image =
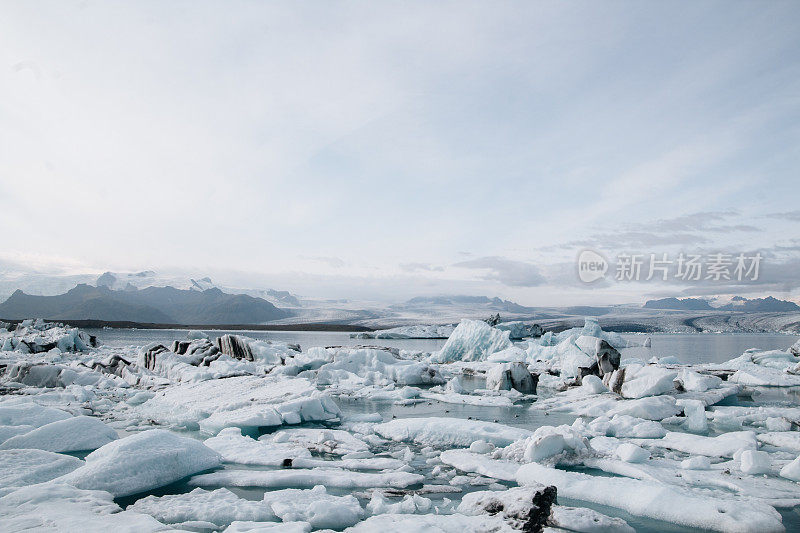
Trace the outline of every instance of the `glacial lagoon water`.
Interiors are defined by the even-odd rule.
[[[625,334],[626,339],[640,345],[649,335],[652,347],[633,347],[622,350],[623,358],[643,358],[673,356],[685,363],[709,363],[726,361],[751,348],[785,350],[797,340],[798,336],[775,334]],[[447,404],[429,400],[405,405],[386,400],[352,399],[342,397],[337,401],[344,415],[378,413],[386,420],[397,418],[439,416],[489,421],[533,430],[544,425],[571,424],[576,417],[565,413],[548,413],[532,408],[529,401],[509,407],[493,407]],[[300,344],[303,349],[318,346],[378,345],[414,351],[427,352],[439,349],[444,343],[445,339],[358,339],[345,332],[215,331],[206,332],[213,336],[228,333],[241,334],[260,339],[267,339]],[[186,338],[186,330],[152,330],[104,329],[86,331],[98,337],[106,347],[118,347],[158,342],[164,344]],[[630,515],[618,509],[559,497],[559,503],[592,508],[607,515],[621,517],[639,532],[662,532],[697,531],[693,529]],[[769,391],[754,398],[729,398],[723,403],[729,405],[800,405],[800,392],[790,388]],[[800,531],[800,512],[796,509],[785,509],[781,512],[786,531]],[[260,501],[265,491],[261,489],[231,487],[232,491],[241,497]],[[148,493],[158,495],[186,492],[192,489],[185,481]],[[448,498],[458,501],[463,494],[426,494],[433,500]],[[411,465],[420,473],[428,473],[431,467],[422,460]],[[464,386],[468,389],[483,385],[464,377]],[[118,501],[124,506],[142,496],[137,495]],[[421,447],[412,443],[407,445],[420,458]],[[356,494],[364,506],[369,499],[369,494]],[[353,491],[330,489],[332,494],[351,494]],[[546,390],[540,390],[540,399],[550,395]],[[477,486],[466,490],[482,490],[487,487]],[[609,475],[598,471],[592,471],[592,475]],[[270,469],[267,467],[243,467],[249,469]]]
[[[800,338],[796,335],[774,334],[713,334],[628,334],[622,335],[634,343],[642,344],[647,337],[651,338],[651,348],[637,347],[622,350],[623,357],[635,357],[647,360],[653,357],[673,356],[686,363],[707,363],[722,362],[742,354],[746,349],[770,350],[774,349],[785,350]],[[445,339],[363,339],[351,338],[348,332],[259,331],[206,330],[211,337],[227,333],[245,335],[250,337],[298,344],[304,349],[315,346],[339,346],[376,345],[408,350],[429,352],[437,350],[445,343]],[[106,346],[115,347],[134,345],[143,345],[153,342],[168,344],[175,340],[185,340],[187,330],[177,329],[154,330],[144,329],[86,329],[87,333],[94,335]]]

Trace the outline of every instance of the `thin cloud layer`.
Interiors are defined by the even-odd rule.
[[[548,274],[573,261],[579,248],[597,248],[607,253],[711,249],[763,249],[784,245],[800,219],[795,207],[800,79],[799,4],[709,2],[681,6],[547,2],[489,4],[480,2],[327,3],[265,2],[138,2],[118,4],[48,0],[7,4],[0,24],[0,223],[6,230],[3,253],[48,254],[54,273],[78,262],[88,271],[191,270],[195,276],[227,271],[232,287],[248,281],[340,299],[353,292],[377,298],[439,291],[497,295],[530,304],[636,301],[643,289],[596,284],[592,290],[558,281],[575,272]]]

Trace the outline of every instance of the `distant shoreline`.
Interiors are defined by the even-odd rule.
[[[79,328],[102,328],[107,327],[115,329],[150,329],[154,330],[163,329],[211,330],[262,331],[309,331],[332,332],[365,332],[374,331],[374,329],[364,326],[342,324],[320,323],[286,324],[207,324],[201,325],[187,324],[144,323],[128,321],[112,321],[88,319],[71,320],[57,319],[44,319],[49,322],[56,322]],[[0,319],[5,322],[14,323],[21,323],[22,319]]]

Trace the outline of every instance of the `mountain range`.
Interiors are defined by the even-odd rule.
[[[750,299],[739,296],[733,296],[728,304],[712,306],[708,300],[701,298],[666,298],[655,300],[649,300],[644,304],[644,308],[653,309],[696,311],[728,311],[751,312],[785,312],[800,311],[800,306],[793,302],[770,297]]]
[[[415,310],[428,310],[438,307],[465,307],[483,309],[487,311],[502,312],[520,314],[531,314],[537,312],[536,308],[523,306],[512,301],[504,300],[497,297],[491,298],[484,296],[454,295],[445,295],[443,296],[421,296],[412,298],[403,303],[391,305],[389,309],[406,311]]]
[[[146,323],[206,325],[241,324],[259,324],[292,316],[290,311],[278,308],[266,300],[242,294],[228,294],[215,287],[203,290],[179,289],[172,287],[147,287],[140,290],[130,285],[123,290],[113,290],[104,285],[96,286],[80,284],[63,294],[52,296],[29,295],[20,290],[15,291],[0,307],[0,317],[7,319],[19,319],[38,317],[54,320],[79,320],[92,319],[108,321],[126,321]]]

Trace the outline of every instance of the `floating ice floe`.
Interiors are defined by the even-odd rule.
[[[412,441],[419,444],[437,447],[467,447],[473,442],[480,439],[498,446],[505,446],[517,440],[525,438],[531,435],[530,431],[501,424],[476,420],[469,420],[435,417],[427,418],[409,418],[392,420],[374,427],[375,432],[385,438],[397,441]]]
[[[667,433],[661,423],[653,420],[647,420],[627,415],[616,414],[610,418],[603,416],[597,418],[587,424],[587,431],[595,435],[599,435],[622,438],[659,438],[664,437]]]
[[[624,521],[583,508],[545,507],[543,487],[557,487],[562,498],[615,507],[634,515],[684,526],[731,531],[781,531],[781,517],[775,510],[800,506],[799,407],[787,405],[791,392],[760,387],[791,384],[799,375],[797,352],[752,350],[725,363],[686,365],[671,357],[646,361],[621,358],[618,349],[632,345],[589,320],[584,327],[512,344],[513,331],[467,320],[451,332],[448,349],[431,355],[374,346],[311,348],[232,335],[215,338],[193,331],[183,340],[141,347],[95,348],[74,352],[59,349],[0,352],[0,531],[36,528],[76,529],[78,516],[91,518],[83,529],[233,531],[392,530],[415,531],[512,531],[557,528],[578,531],[633,531]],[[721,405],[713,405],[742,391],[759,404]],[[471,419],[501,417],[512,424],[516,414],[522,427]],[[114,496],[136,501],[123,512],[113,501]],[[95,449],[84,461],[63,453]],[[562,465],[582,469],[581,473],[551,468]],[[538,376],[540,397],[531,395]],[[549,414],[552,426],[536,422]]]
[[[46,364],[37,362],[19,361],[9,365],[2,379],[6,386],[15,383],[32,387],[43,388],[65,388],[71,385],[90,386],[100,389],[110,389],[118,387],[128,387],[128,383],[114,375],[108,375],[77,366],[69,366],[54,364]]]
[[[661,367],[654,365],[644,365],[632,364],[624,367],[616,372],[623,375],[623,381],[620,391],[621,395],[626,398],[636,399],[648,396],[657,396],[674,390],[675,386],[674,381],[677,376],[677,372]],[[614,376],[610,376],[610,382],[613,383],[618,379]]]
[[[750,474],[762,474],[769,473],[771,469],[771,460],[768,453],[761,451],[746,449],[740,453],[740,469],[743,473]]]
[[[183,523],[198,522],[207,522],[218,528],[227,526],[236,521],[270,522],[278,520],[269,505],[259,501],[251,501],[238,497],[232,492],[223,488],[211,491],[197,488],[188,493],[160,496],[148,496],[138,500],[126,510],[153,516],[162,523],[179,526]]]
[[[95,338],[76,328],[72,328],[56,323],[50,323],[40,319],[28,319],[21,322],[10,329],[0,328],[0,351],[7,352],[14,351],[26,354],[35,354],[56,350],[60,352],[67,352],[86,351],[98,345]]]
[[[558,343],[551,337],[545,335],[541,339],[528,342],[527,354],[529,361],[542,363],[546,364],[546,368],[552,371],[557,371],[562,380],[579,379],[587,375],[593,375],[603,377],[610,374],[620,367],[621,356],[613,344],[607,340],[593,327],[593,323],[587,319],[587,326],[578,333],[563,335],[559,334]]]
[[[4,441],[0,446],[0,450],[9,449],[27,449],[31,448],[55,452],[69,452],[94,450],[117,439],[117,433],[97,418],[86,416],[78,416],[52,422],[25,433],[14,436]]]
[[[248,436],[243,436],[239,428],[227,428],[220,431],[218,435],[204,441],[205,445],[220,454],[223,460],[227,462],[252,465],[275,466],[282,466],[300,458],[311,459],[311,453],[306,448],[286,443],[269,443],[256,440]]]
[[[159,393],[139,406],[130,409],[129,417],[152,420],[162,424],[191,429],[200,429],[210,434],[215,434],[227,427],[237,427],[247,431],[255,431],[260,427],[265,427],[306,422],[330,420],[339,416],[339,409],[328,395],[319,391],[308,380],[297,378],[283,379],[279,376],[241,376],[195,383],[177,384]]]
[[[369,451],[369,445],[348,431],[332,429],[288,428],[275,433],[261,436],[258,442],[270,442],[274,444],[290,443],[318,453],[338,455],[344,455],[365,452]]]
[[[153,343],[142,348],[139,352],[137,362],[139,368],[148,370],[173,381],[194,382],[233,376],[250,375],[264,375],[278,365],[283,365],[285,360],[292,358],[300,353],[299,348],[291,344],[257,340],[235,335],[224,335],[216,339],[216,344],[204,338],[190,340],[185,342],[174,341],[170,350],[159,343]],[[138,381],[146,380],[145,376]]]
[[[71,414],[59,409],[39,405],[31,401],[15,405],[8,405],[0,404],[0,426],[24,426],[30,428],[40,427],[50,423],[71,418]]]
[[[318,468],[308,469],[293,469],[264,471],[244,470],[226,470],[191,477],[190,484],[203,487],[220,487],[224,486],[247,487],[276,488],[312,488],[320,484],[330,488],[341,488],[345,489],[382,487],[403,488],[421,483],[424,479],[423,475],[400,471],[393,471],[374,473],[356,472],[338,468]]]
[[[469,516],[459,513],[438,515],[434,514],[417,515],[395,514],[382,514],[371,517],[350,528],[344,529],[345,533],[369,533],[395,531],[401,531],[405,533],[427,533],[431,532],[444,533],[463,533],[467,531],[479,533],[509,533],[517,531],[500,517],[488,515]]]
[[[635,533],[635,529],[629,525],[622,518],[610,517],[591,509],[585,508],[567,507],[553,504],[547,524],[551,527],[586,533]]]
[[[798,457],[792,461],[784,466],[780,471],[780,476],[795,481],[800,482],[800,457]]]
[[[323,529],[327,528],[340,530],[358,523],[364,516],[364,510],[353,495],[337,496],[329,494],[324,486],[318,485],[308,490],[296,489],[287,489],[269,492],[265,492],[263,500],[279,518],[286,522],[301,521],[308,522],[313,529]]]
[[[317,383],[324,385],[334,385],[340,388],[355,388],[367,385],[383,386],[388,385],[427,385],[444,383],[444,380],[436,369],[425,363],[406,359],[400,359],[387,349],[369,348],[358,348],[354,349],[340,348],[327,348],[332,356],[332,361],[323,365],[317,370],[316,377]]]
[[[551,508],[556,501],[556,488],[552,486],[536,485],[524,486],[501,491],[484,491],[472,492],[464,496],[457,510],[466,515],[476,515],[489,514],[499,516],[515,530],[528,531],[539,531],[546,525],[550,517]]]
[[[215,452],[196,440],[179,436],[168,431],[154,429],[126,437],[107,444],[86,456],[84,465],[61,477],[56,480],[82,489],[105,490],[116,497],[134,494],[164,486],[201,471],[212,469],[220,465],[221,457]]]
[[[531,463],[521,466],[516,477],[521,485],[543,483],[556,486],[560,496],[619,508],[633,515],[646,517],[685,526],[724,532],[785,532],[780,515],[773,507],[759,502],[744,500],[725,500],[707,496],[658,483],[625,478],[593,476],[576,472],[568,472],[543,466],[536,463]]]
[[[764,350],[751,349],[744,352],[741,356],[722,363],[708,365],[709,369],[720,372],[727,372],[731,373],[727,381],[742,385],[754,387],[785,387],[800,386],[800,357],[790,349],[785,351],[777,350]]]
[[[404,496],[403,500],[395,503],[390,503],[387,498],[383,496],[379,490],[374,490],[370,500],[366,506],[366,511],[372,515],[387,514],[422,514],[430,512],[433,507],[433,502],[429,499],[416,494]]]
[[[79,490],[72,486],[59,483],[44,483],[18,489],[0,498],[0,530],[9,533],[21,531],[51,531],[55,532],[76,531],[95,533],[107,533],[111,531],[122,533],[143,533],[159,531],[166,531],[172,529],[148,515],[131,511],[123,511],[113,500],[113,496],[108,492],[97,490]]]
[[[800,453],[800,432],[794,431],[769,431],[771,432],[759,433],[756,437],[759,442],[778,448]]]
[[[648,445],[676,450],[695,455],[703,455],[713,457],[733,457],[736,452],[743,449],[757,449],[756,433],[749,431],[735,432],[725,433],[714,437],[710,437],[676,432],[669,432],[661,439],[649,439],[645,441]]]
[[[364,332],[354,333],[350,335],[351,338],[366,339],[435,339],[448,338],[456,327],[453,325],[412,325],[410,326],[404,326],[371,332]]]
[[[506,481],[515,481],[516,477],[516,473],[520,466],[520,462],[493,459],[486,454],[463,450],[454,449],[442,451],[440,458],[442,462],[462,471],[475,473],[496,479]]]
[[[311,525],[307,522],[292,522],[272,524],[263,522],[243,521],[234,522],[224,530],[224,533],[307,533],[311,531]]]
[[[46,482],[66,474],[83,465],[84,461],[71,456],[35,449],[13,449],[0,451],[0,496],[16,488]]]

